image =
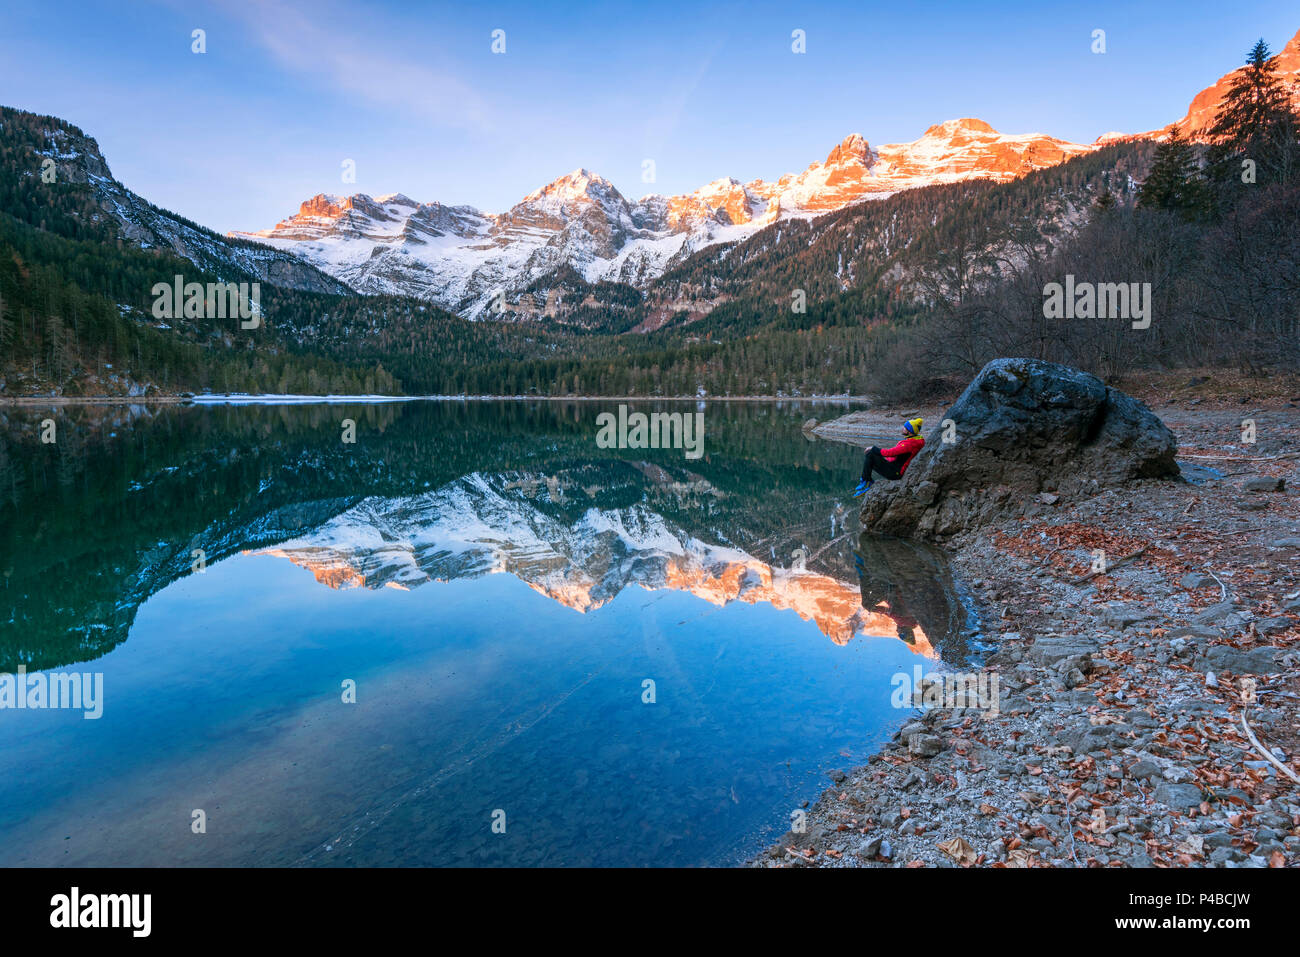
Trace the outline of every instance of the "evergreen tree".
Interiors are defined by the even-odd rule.
[[[1207,156],[1210,175],[1215,184],[1232,189],[1253,182],[1287,184],[1297,174],[1297,119],[1266,43],[1261,38],[1252,49],[1244,68],[1234,76],[1208,136],[1212,144]],[[1255,176],[1249,177],[1245,161],[1253,161]]]
[[[1138,205],[1144,208],[1165,210],[1177,213],[1187,220],[1199,218],[1207,211],[1209,204],[1208,188],[1201,174],[1195,150],[1182,136],[1181,131],[1175,124],[1166,141],[1158,145],[1151,169],[1139,192]]]
[[[10,352],[15,333],[14,323],[6,314],[4,299],[0,293],[0,361],[7,361],[10,356]]]

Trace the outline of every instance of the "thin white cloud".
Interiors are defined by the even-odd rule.
[[[281,67],[304,77],[314,78],[339,96],[439,124],[480,131],[493,128],[487,104],[474,89],[457,77],[405,57],[391,37],[356,15],[344,16],[319,1],[304,9],[283,0],[267,0],[254,4],[230,0],[218,0],[218,5],[230,16],[248,26],[250,38],[265,48]]]

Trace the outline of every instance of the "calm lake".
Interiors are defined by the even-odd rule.
[[[891,705],[894,673],[966,665],[977,650],[959,589],[938,553],[902,542],[859,538],[853,498],[861,451],[803,435],[804,419],[840,415],[847,407],[772,403],[630,404],[632,411],[704,412],[703,455],[689,458],[682,449],[601,448],[596,418],[619,402],[415,402],[389,404],[0,408],[0,672],[36,682],[83,674],[100,710],[0,707],[0,865],[605,866],[738,864],[789,829],[793,811],[828,787],[827,771],[863,763],[913,712]],[[53,420],[55,442],[41,442],[44,419]]]

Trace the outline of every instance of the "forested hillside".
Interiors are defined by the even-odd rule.
[[[1006,183],[974,181],[909,190],[820,216],[781,220],[740,242],[707,246],[642,290],[618,283],[588,282],[567,266],[542,279],[493,318],[469,322],[411,297],[360,296],[284,251],[223,237],[147,203],[114,181],[93,140],[64,121],[5,108],[0,114],[0,390],[4,395],[177,393],[199,391],[486,394],[715,395],[875,394],[905,400],[948,391],[997,355],[1025,355],[1060,361],[1110,377],[1141,369],[1230,365],[1256,375],[1300,366],[1300,229],[1300,125],[1260,43],[1225,99],[1207,145],[1168,139],[1117,143]],[[262,323],[251,330],[234,318],[157,318],[152,289],[176,276],[198,283],[260,283]],[[1150,288],[1149,325],[1101,315],[1048,318],[1045,291],[1068,278],[1073,282]]]

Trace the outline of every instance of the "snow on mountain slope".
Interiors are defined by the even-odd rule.
[[[840,645],[864,634],[894,637],[900,626],[887,612],[863,609],[859,586],[810,571],[773,567],[739,549],[703,542],[642,504],[618,509],[590,508],[573,524],[547,514],[504,481],[477,472],[423,495],[367,499],[302,537],[256,553],[286,558],[311,571],[318,581],[331,587],[410,588],[432,581],[444,581],[498,573],[512,574],[540,593],[582,613],[600,608],[632,584],[648,590],[681,589],[719,607],[736,600],[792,610]],[[936,656],[925,634],[908,620],[915,652]]]
[[[933,126],[916,142],[872,147],[857,133],[846,138],[821,162],[772,182],[718,179],[685,196],[650,195],[629,203],[607,179],[580,168],[536,190],[506,212],[494,216],[469,207],[416,202],[401,194],[376,197],[319,195],[302,203],[297,214],[264,231],[232,234],[290,251],[361,292],[414,295],[471,318],[486,316],[498,294],[512,304],[526,286],[567,264],[590,282],[609,280],[644,287],[667,269],[704,246],[741,239],[784,217],[816,215],[913,187],[977,178],[1007,180],[1093,149],[1040,134],[1004,135],[978,119],[964,118]]]

